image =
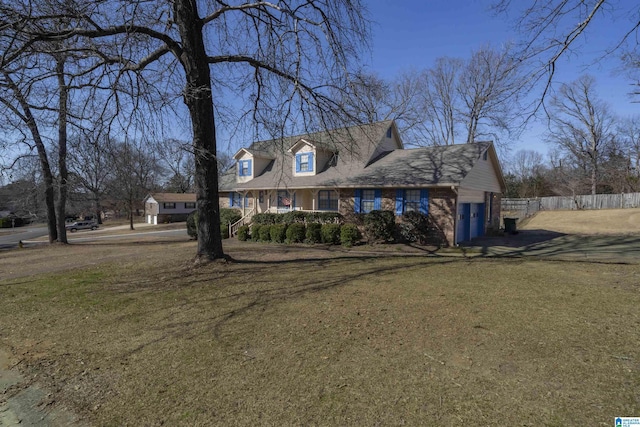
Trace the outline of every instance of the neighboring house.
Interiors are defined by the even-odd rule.
[[[146,222],[152,224],[165,223],[170,222],[185,221],[188,215],[196,209],[196,195],[193,193],[151,193],[145,199],[145,204]]]
[[[393,120],[377,123],[269,141],[256,142],[249,147],[240,149],[235,155],[236,164],[220,180],[220,207],[240,208],[247,219],[259,212],[286,212],[292,210],[315,211],[337,211],[346,216],[378,209],[394,211],[399,222],[406,211],[420,211],[430,217],[432,238],[439,240],[439,244],[450,245],[484,235],[488,227],[498,228],[500,217],[500,199],[506,183],[492,142],[479,142],[472,144],[405,149]]]

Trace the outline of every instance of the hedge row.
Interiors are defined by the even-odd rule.
[[[246,225],[242,226],[238,229],[238,239],[242,241],[255,241],[279,243],[307,243],[311,244],[318,243],[339,244],[349,247],[360,241],[361,237],[358,227],[354,224],[346,224],[342,225],[335,223],[328,223],[322,224],[314,222],[307,224],[298,222],[289,224],[280,223],[276,224],[254,224],[250,227]]]
[[[339,212],[315,212],[291,211],[283,214],[273,213],[263,213],[255,214],[251,219],[253,224],[265,225],[301,223],[305,224],[316,223],[324,224],[331,223],[335,223],[339,224],[343,222],[344,218]]]
[[[220,211],[220,222],[221,234],[223,239],[229,238],[229,223],[234,223],[240,220],[242,217],[240,213],[237,209],[223,208]],[[197,229],[198,215],[197,211],[193,211],[187,218],[186,224],[188,235],[197,240]]]

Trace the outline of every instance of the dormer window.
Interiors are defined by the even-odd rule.
[[[308,153],[302,153],[296,154],[296,172],[313,172],[313,153],[306,152]]]
[[[251,168],[251,160],[242,160],[238,161],[238,175],[242,177],[250,176],[252,175]]]

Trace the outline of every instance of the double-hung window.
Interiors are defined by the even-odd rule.
[[[164,208],[167,209],[175,209],[176,207],[176,203],[174,202],[164,202],[163,205]]]
[[[296,172],[313,172],[313,153],[300,153],[296,155]]]
[[[241,160],[239,161],[238,162],[238,175],[242,177],[245,176],[251,176],[252,174],[251,169],[251,165],[252,161],[250,160]]]
[[[381,189],[356,189],[355,192],[354,205],[354,209],[355,213],[367,213],[373,210],[381,210]]]
[[[428,214],[428,210],[429,196],[428,189],[398,189],[396,192],[396,215],[400,216],[408,212],[419,212],[426,215]]]
[[[248,207],[249,205],[249,198],[247,194],[244,198],[243,198],[241,193],[236,192],[231,192],[229,198],[229,203],[230,207],[235,207],[242,208],[243,199],[244,199],[244,207]]]
[[[337,211],[338,209],[338,196],[336,192],[332,190],[323,190],[318,193],[318,210]]]
[[[185,209],[195,209],[196,207],[196,203],[194,202],[185,202]]]

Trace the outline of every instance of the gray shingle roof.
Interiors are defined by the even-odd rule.
[[[485,142],[448,146],[439,146],[410,149],[398,149],[382,153],[374,159],[370,159],[392,122],[386,121],[369,125],[293,137],[275,141],[265,141],[254,143],[249,149],[261,151],[269,151],[275,157],[264,170],[251,180],[245,183],[237,183],[235,177],[235,168],[231,168],[221,179],[219,187],[221,191],[234,191],[285,188],[294,189],[298,188],[399,187],[456,185],[461,182],[491,143]],[[302,138],[325,147],[336,147],[332,151],[337,152],[337,156],[313,176],[293,176],[294,156],[286,150]]]

